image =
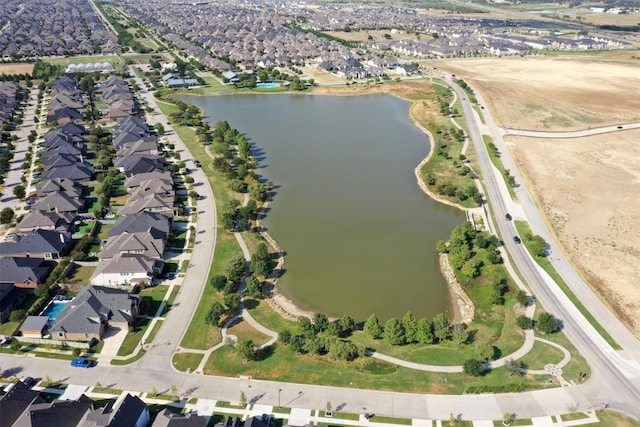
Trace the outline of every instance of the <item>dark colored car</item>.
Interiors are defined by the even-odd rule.
[[[93,366],[93,362],[84,358],[76,358],[71,361],[71,366],[75,367],[88,368],[92,367]]]
[[[197,160],[194,160],[194,165],[200,168],[201,167],[201,163]]]
[[[34,378],[29,376],[25,377],[20,380],[26,387],[30,387],[34,382]]]
[[[512,216],[508,213],[506,213],[505,217],[508,221],[512,220]]]
[[[521,243],[521,239],[517,236],[514,236],[513,239],[516,244],[520,244]]]

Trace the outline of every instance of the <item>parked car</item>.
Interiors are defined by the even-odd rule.
[[[84,358],[76,358],[71,361],[71,366],[76,367],[85,368],[89,368],[93,366],[93,362]]]
[[[521,239],[517,236],[514,236],[513,239],[516,244],[520,244],[521,243]]]
[[[512,220],[512,216],[508,213],[506,213],[505,217],[507,221],[508,221]]]
[[[194,165],[199,168],[201,167],[201,163],[197,160],[194,160]]]
[[[25,377],[24,377],[20,380],[26,387],[30,387],[34,382],[34,378],[29,376]]]

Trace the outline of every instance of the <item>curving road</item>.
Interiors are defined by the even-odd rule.
[[[601,337],[552,280],[533,260],[523,245],[514,243],[512,237],[517,234],[513,222],[497,220],[496,225],[514,262],[521,274],[543,306],[562,321],[564,332],[580,352],[590,363],[593,375],[588,383],[571,389],[575,393],[586,399],[593,405],[603,401],[610,402],[611,407],[627,413],[636,417],[640,417],[640,344],[618,319],[606,308],[574,270],[555,242],[527,189],[493,119],[487,110],[483,110],[488,132],[502,154],[501,158],[506,167],[515,175],[518,186],[516,191],[518,202],[512,200],[501,177],[490,161],[480,130],[480,120],[462,89],[450,79],[446,78],[460,97],[469,124],[470,136],[476,150],[487,193],[495,218],[502,219],[514,204],[519,206],[523,217],[527,219],[534,233],[543,236],[550,245],[550,251],[553,265],[581,301],[624,350],[616,351]],[[480,94],[476,94],[479,103],[486,105]]]

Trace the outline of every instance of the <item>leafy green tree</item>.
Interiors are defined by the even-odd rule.
[[[339,337],[342,331],[338,323],[336,322],[330,322],[324,332],[326,335],[334,337]]]
[[[511,359],[509,359],[505,361],[505,365],[509,373],[509,376],[517,375],[522,376],[525,372],[526,366],[524,362],[518,361]]]
[[[256,298],[261,296],[261,290],[262,286],[259,279],[252,275],[246,279],[246,283],[245,290],[246,295]]]
[[[449,320],[445,313],[440,313],[434,318],[433,325],[434,335],[438,340],[440,342],[445,341],[449,339],[451,335],[451,328]]]
[[[235,254],[229,258],[225,264],[224,271],[226,276],[229,281],[235,282],[239,282],[245,274],[246,264],[246,260],[242,254]]]
[[[520,315],[516,318],[515,322],[517,327],[523,330],[529,329],[531,327],[532,321],[528,316],[524,315]]]
[[[436,245],[436,250],[441,253],[446,253],[448,252],[448,248],[446,242],[443,240],[439,240]]]
[[[233,294],[225,295],[224,298],[224,304],[227,308],[228,310],[232,312],[236,312],[239,308],[241,304],[241,299],[240,295],[236,293],[231,293]]]
[[[417,341],[417,326],[418,322],[414,314],[410,311],[405,313],[402,319],[402,325],[404,329],[405,333],[405,339],[406,343],[412,343]]]
[[[315,313],[313,317],[313,322],[314,328],[316,333],[324,332],[327,328],[329,325],[329,321],[327,317],[327,316],[322,313]]]
[[[238,343],[236,348],[239,355],[247,360],[255,360],[256,358],[257,352],[255,348],[254,344],[252,340],[243,340]]]
[[[349,334],[354,331],[355,326],[355,322],[353,318],[348,315],[343,315],[339,321],[339,326],[342,334]]]
[[[416,339],[418,343],[423,344],[433,344],[434,340],[433,325],[431,321],[425,318],[421,318],[417,324]]]
[[[5,207],[0,213],[0,224],[10,224],[13,219],[14,215],[14,211],[9,207]]]
[[[521,290],[523,289],[518,289],[515,296],[517,302],[526,307],[529,303],[529,298],[525,291]]]
[[[159,136],[163,136],[165,133],[165,129],[163,124],[161,123],[156,123],[155,126],[157,133]]]
[[[452,329],[452,339],[455,343],[460,344],[466,343],[469,338],[469,332],[464,324],[460,323],[456,323]]]
[[[313,324],[310,319],[305,316],[299,316],[297,320],[298,326],[305,336],[314,336],[315,334],[315,329]]]
[[[558,319],[550,313],[544,312],[539,315],[536,324],[536,329],[546,334],[554,333],[559,331]]]
[[[529,247],[535,256],[542,257],[546,256],[546,248],[547,244],[543,237],[538,235],[532,236],[529,235]]]
[[[290,331],[285,329],[279,333],[279,338],[282,343],[286,345],[290,343],[292,339],[292,335]]]
[[[471,278],[475,278],[479,276],[481,272],[481,268],[483,264],[479,259],[471,258],[465,262],[460,269],[460,272],[466,276]]]
[[[477,359],[469,359],[464,362],[463,367],[463,372],[468,375],[477,377],[483,375],[484,371],[484,366],[483,362]]]
[[[486,361],[492,360],[494,356],[495,352],[494,347],[490,343],[484,342],[478,342],[475,346],[475,353],[479,359]]]
[[[404,328],[402,325],[402,323],[395,318],[391,318],[385,323],[383,335],[383,340],[389,344],[394,345],[402,345],[406,343],[405,332]]]
[[[14,196],[19,199],[24,199],[24,198],[26,195],[26,191],[24,186],[22,185],[18,185],[14,187],[13,192]]]
[[[382,328],[376,315],[372,314],[365,323],[364,328],[364,332],[371,336],[371,337],[375,339],[379,339],[382,335]]]
[[[16,309],[11,312],[9,319],[12,322],[19,322],[25,319],[26,317],[26,311],[22,309]]]
[[[215,289],[219,291],[223,289],[227,284],[227,277],[224,275],[216,275],[211,278],[210,283]]]
[[[205,321],[209,324],[213,326],[217,326],[221,317],[225,312],[225,307],[217,301],[212,304],[212,305],[209,311],[206,316]]]
[[[251,272],[260,277],[266,277],[269,275],[270,271],[269,267],[266,261],[262,260],[258,260],[256,261],[252,261],[250,265],[250,268]]]

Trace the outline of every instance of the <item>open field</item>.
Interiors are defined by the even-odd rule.
[[[0,63],[0,74],[10,75],[19,74],[31,74],[33,69],[33,63],[5,63],[7,64]]]
[[[491,58],[437,62],[438,69],[461,76],[483,94],[499,125],[504,127],[543,131],[566,131],[622,123],[640,121],[640,98],[630,95],[630,89],[640,87],[640,59],[631,59],[638,51],[625,51],[579,56],[568,56],[513,58]]]
[[[506,138],[531,190],[565,252],[586,280],[636,333],[640,333],[640,292],[633,280],[640,272],[640,233],[638,229],[640,203],[635,196],[640,190],[640,149],[637,144],[640,131],[628,130],[611,134],[572,139],[541,139],[510,136]],[[640,98],[631,95],[631,88],[640,87],[640,62],[637,58],[637,51],[620,51],[580,56],[486,59],[440,62],[437,67],[462,78],[483,94],[499,125],[512,128],[546,131],[565,131],[640,121]]]

